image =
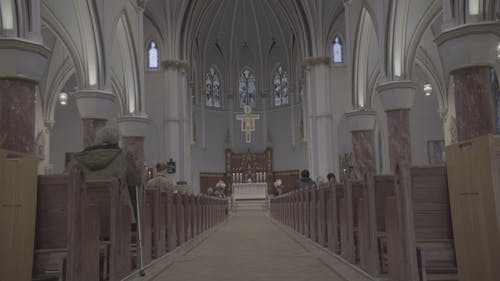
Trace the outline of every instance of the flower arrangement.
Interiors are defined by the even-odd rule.
[[[273,184],[274,188],[274,193],[275,195],[279,195],[283,193],[283,183],[281,179],[277,179]]]
[[[213,192],[215,196],[220,197],[225,197],[225,195],[226,185],[224,181],[220,180],[219,180],[216,185],[215,188],[214,192]]]

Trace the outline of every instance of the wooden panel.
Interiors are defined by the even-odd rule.
[[[224,173],[200,173],[200,193],[207,194],[208,192],[208,188],[214,188],[219,180],[227,181]]]
[[[500,185],[499,181],[500,165],[500,137],[490,135],[446,147],[450,200],[452,212],[456,251],[460,281],[482,280],[487,281],[500,280],[500,268],[498,264],[500,257]]]
[[[1,225],[0,238],[0,276],[6,280],[30,280],[32,268],[33,250],[33,243],[35,236],[36,203],[37,169],[38,159],[34,156],[11,152],[4,150],[0,150],[0,225]]]

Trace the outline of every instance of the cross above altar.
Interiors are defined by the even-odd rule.
[[[239,115],[236,116],[236,119],[241,121],[241,129],[245,134],[246,143],[251,143],[251,132],[255,131],[255,120],[259,120],[260,118],[261,117],[257,114],[251,114],[251,110],[252,110],[250,106],[246,105],[244,109],[245,114]]]

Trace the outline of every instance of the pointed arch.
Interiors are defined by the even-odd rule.
[[[367,105],[368,63],[368,58],[370,51],[370,40],[375,31],[374,25],[370,14],[364,7],[359,22],[359,28],[357,34],[354,71],[354,79],[353,104],[354,108],[363,107]]]
[[[132,36],[130,31],[129,22],[124,10],[119,18],[116,27],[116,33],[120,49],[123,68],[123,82],[127,108],[128,113],[134,113],[141,112],[142,106],[140,97],[138,73],[136,53]]]

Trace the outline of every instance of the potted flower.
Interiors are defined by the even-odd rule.
[[[274,195],[279,195],[283,193],[283,184],[281,179],[277,179],[277,181],[276,179],[273,185],[274,185]]]
[[[226,186],[225,182],[221,180],[219,180],[216,185],[215,187],[215,191],[216,195],[220,197],[224,197],[225,196],[225,192]]]

